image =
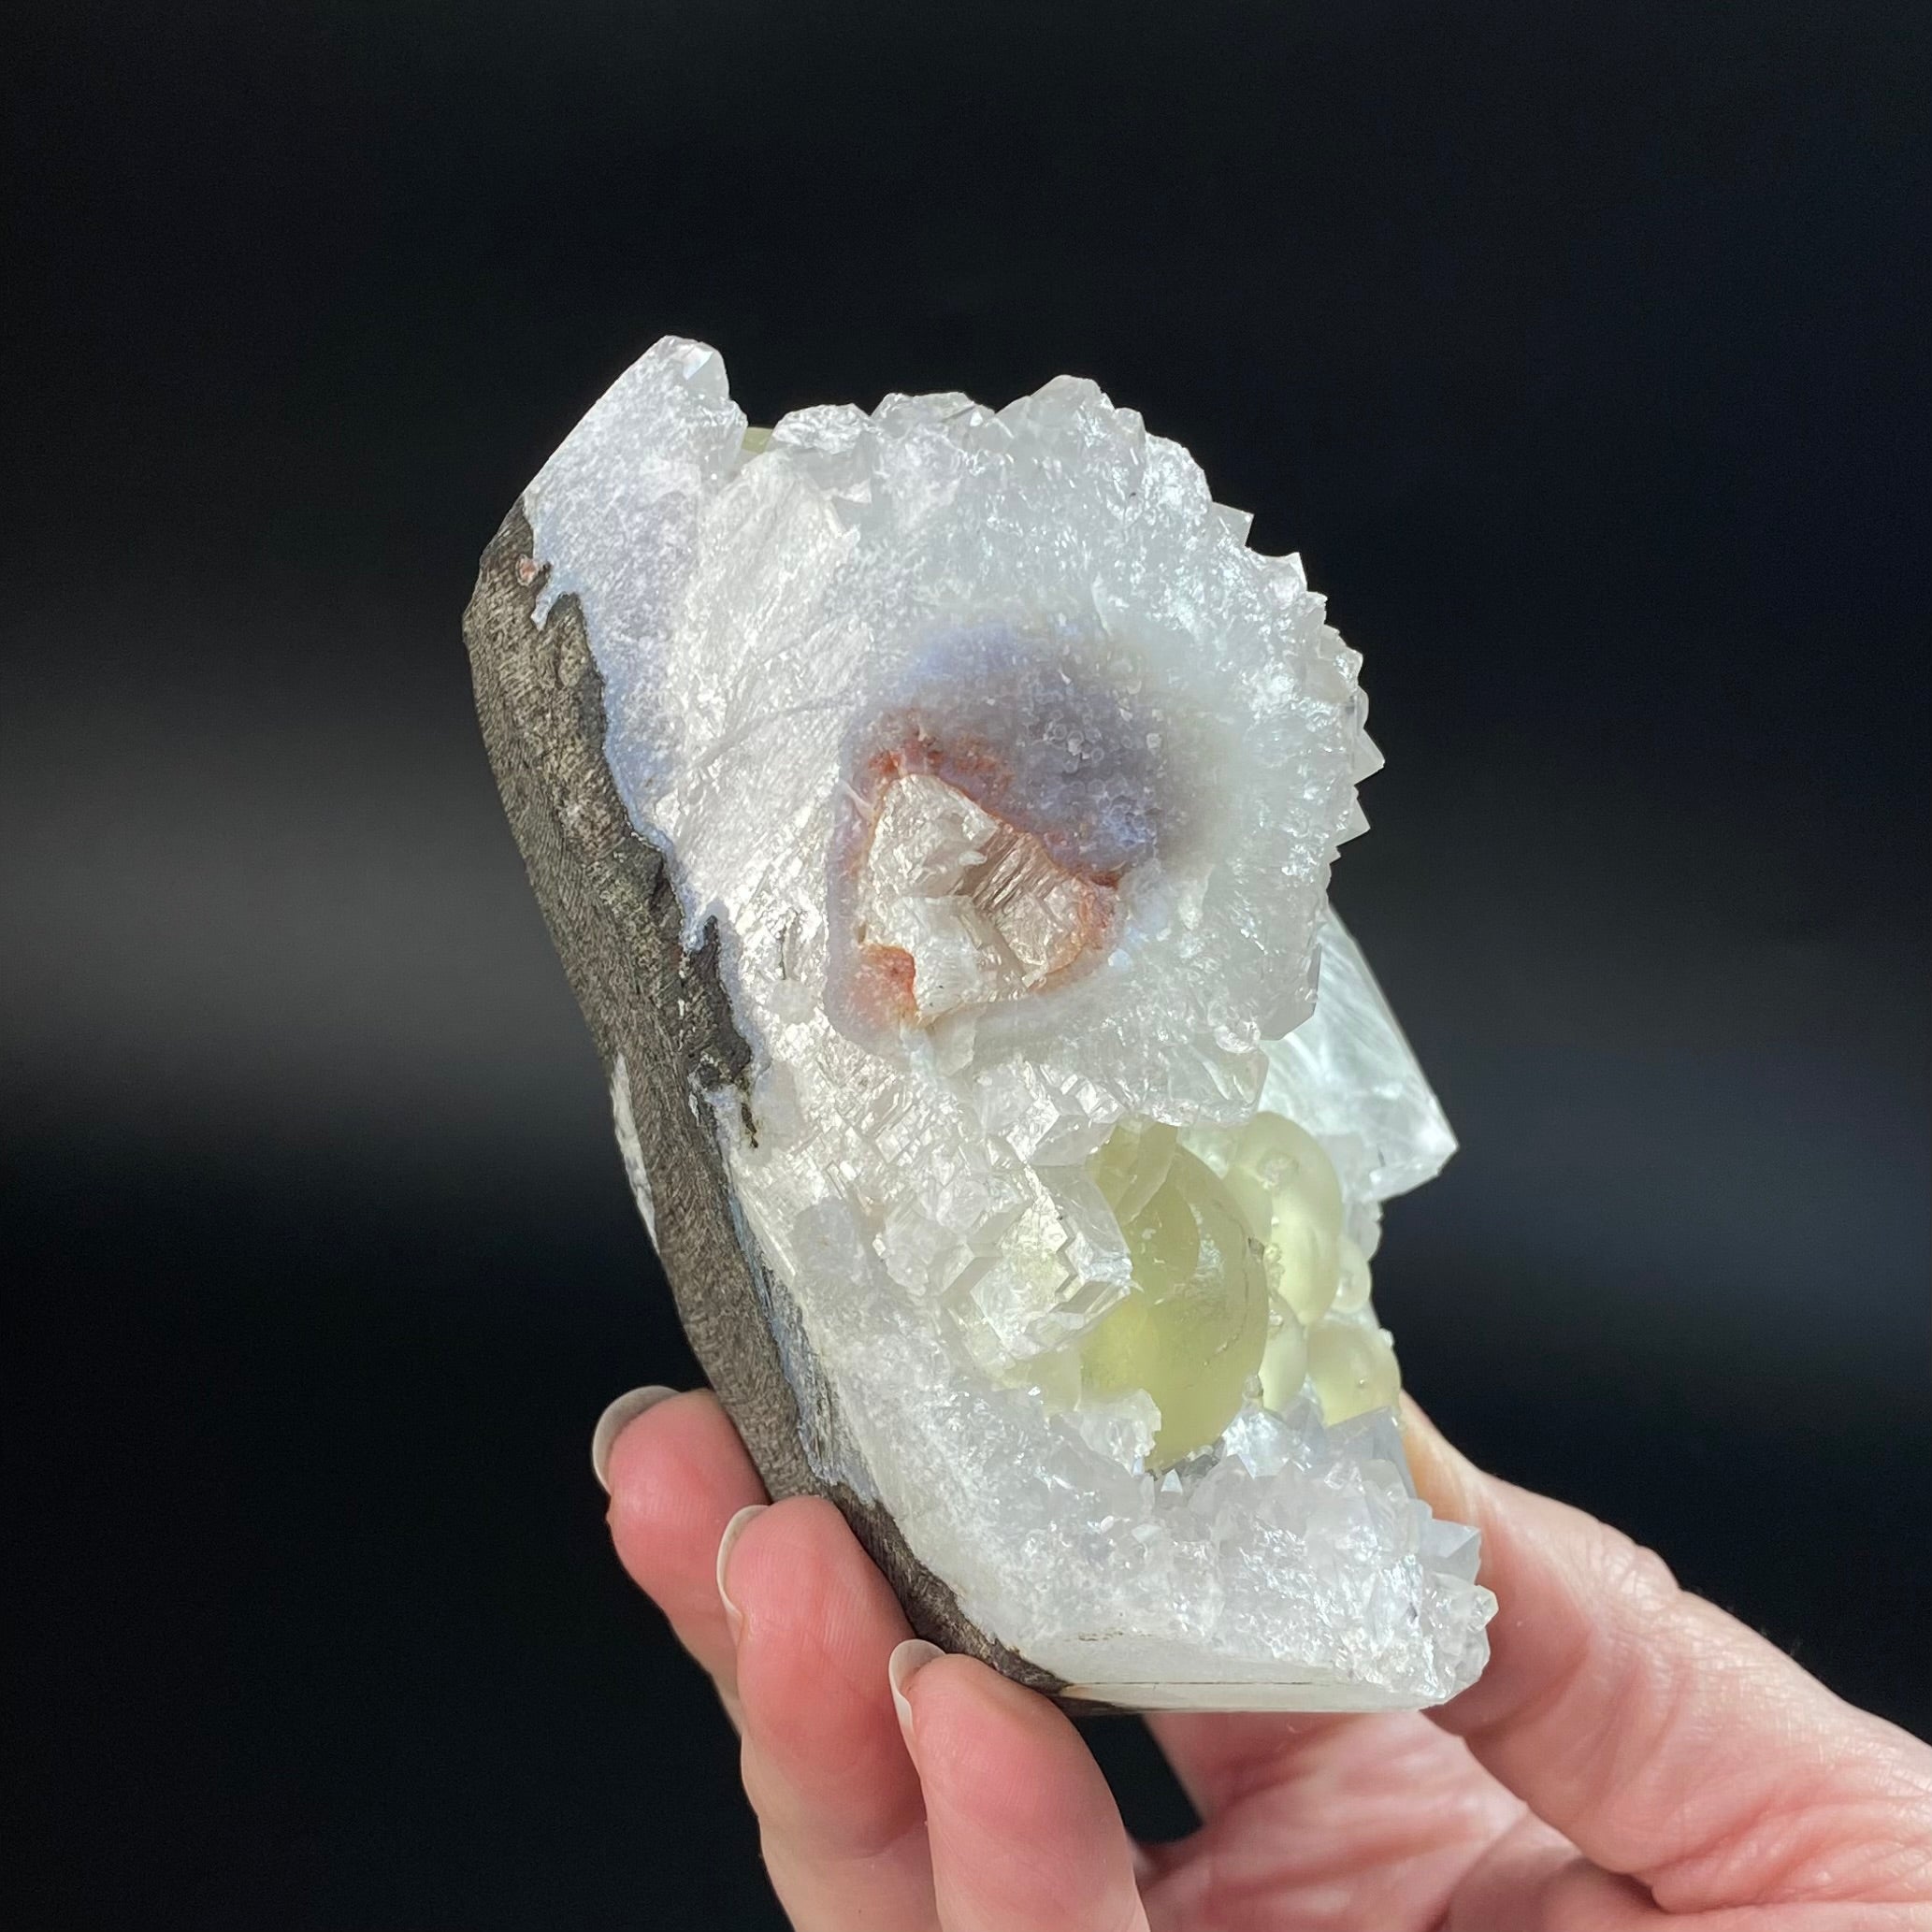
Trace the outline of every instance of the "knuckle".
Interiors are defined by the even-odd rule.
[[[1592,1587],[1613,1598],[1632,1602],[1651,1611],[1666,1610],[1683,1593],[1672,1569],[1658,1552],[1618,1530],[1605,1527],[1600,1536],[1593,1540],[1590,1551],[1589,1579]]]

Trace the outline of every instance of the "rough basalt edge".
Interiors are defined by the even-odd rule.
[[[1084,1714],[1116,1708],[1065,1695],[1066,1682],[999,1643],[962,1613],[952,1589],[914,1556],[887,1508],[817,1475],[804,1451],[797,1396],[784,1371],[769,1309],[789,1304],[789,1291],[766,1270],[752,1236],[734,1214],[716,1124],[718,1102],[746,1109],[749,1055],[722,983],[714,928],[695,953],[683,946],[683,914],[661,856],[629,823],[606,761],[603,687],[576,597],[558,598],[540,627],[533,615],[544,575],[533,566],[531,528],[519,503],[486,548],[463,625],[485,747],[544,919],[609,1075],[622,1066],[653,1196],[656,1243],[685,1333],[709,1381],[732,1417],[772,1497],[822,1494],[836,1504],[893,1588],[915,1632],[948,1651],[972,1655]]]

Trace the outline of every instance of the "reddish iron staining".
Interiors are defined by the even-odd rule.
[[[1010,759],[984,740],[970,736],[941,743],[923,723],[910,720],[896,724],[902,735],[871,755],[863,767],[866,776],[874,781],[871,795],[875,799],[890,780],[913,773],[933,776],[953,786],[994,815],[1007,817],[1012,806],[1006,797],[1014,781]]]
[[[1079,858],[1084,827],[1039,821],[1025,809],[1025,801],[1014,796],[1015,775],[1010,758],[997,745],[972,734],[942,741],[917,718],[889,718],[881,728],[890,740],[868,755],[858,768],[859,799],[873,815],[890,784],[904,775],[928,775],[946,784],[1016,832],[1038,840],[1057,865],[1071,874],[1111,888],[1118,886],[1119,868],[1094,869]]]
[[[950,784],[998,815],[1003,815],[990,800],[1003,796],[1012,782],[1010,763],[992,747],[978,740],[968,740],[942,747],[935,744],[921,732],[917,747],[924,757],[919,768]]]
[[[1103,947],[1112,931],[1120,869],[1091,869],[1074,857],[1080,842],[1076,829],[1026,823],[1014,811],[1012,762],[993,745],[974,737],[942,743],[920,721],[894,720],[902,735],[867,755],[856,770],[855,802],[864,809],[846,819],[835,850],[834,872],[843,898],[856,886],[867,863],[880,805],[889,788],[906,775],[931,776],[964,795],[1019,839],[1036,842],[1078,888],[1076,923],[1031,990],[1044,992],[1063,982]],[[861,1027],[887,1031],[927,1024],[930,1016],[920,1014],[916,994],[917,960],[902,947],[869,942],[855,931],[842,1004]]]
[[[914,956],[901,947],[869,943],[859,945],[855,956],[851,988],[851,1003],[854,1016],[869,1026],[890,1028],[919,1022],[915,987],[916,966]]]

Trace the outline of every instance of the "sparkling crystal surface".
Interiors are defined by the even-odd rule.
[[[1392,1410],[1395,1366],[1369,1298],[1381,1202],[1439,1170],[1455,1143],[1360,953],[1325,901],[1335,848],[1363,827],[1354,786],[1376,768],[1357,666],[1293,559],[1259,556],[1188,454],[1086,382],[1065,377],[998,411],[952,394],[800,411],[750,436],[714,350],[667,338],[618,380],[526,492],[542,599],[577,596],[605,686],[608,758],[633,822],[666,856],[692,943],[715,919],[735,1016],[754,1054],[751,1119],[718,1109],[740,1209],[797,1310],[844,1421],[848,1466],[821,1470],[885,1501],[912,1547],[988,1634],[1074,1683],[1140,1705],[1368,1709],[1438,1702],[1473,1680],[1487,1654],[1474,1532],[1435,1521],[1411,1490]],[[1178,1173],[1193,1176],[1188,1252],[1170,1215]]]

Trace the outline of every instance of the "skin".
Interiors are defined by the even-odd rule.
[[[1149,1723],[1204,1823],[1176,1844],[1136,1846],[1076,1728],[1053,1706],[975,1662],[913,1641],[894,1597],[829,1503],[800,1497],[769,1507],[755,1470],[715,1398],[697,1391],[659,1401],[621,1430],[605,1462],[616,1552],[716,1685],[743,1743],[743,1770],[773,1885],[799,1932],[1636,1932],[1672,1921],[1711,1932],[1892,1932],[1932,1927],[1932,1751],[1901,1730],[1845,1704],[1751,1630],[1677,1586],[1661,1560],[1584,1513],[1485,1476],[1409,1408],[1406,1437],[1419,1488],[1439,1513],[1481,1528],[1484,1580],[1500,1597],[1490,1669],[1469,1692],[1431,1713],[1364,1716],[1162,1716]]]

